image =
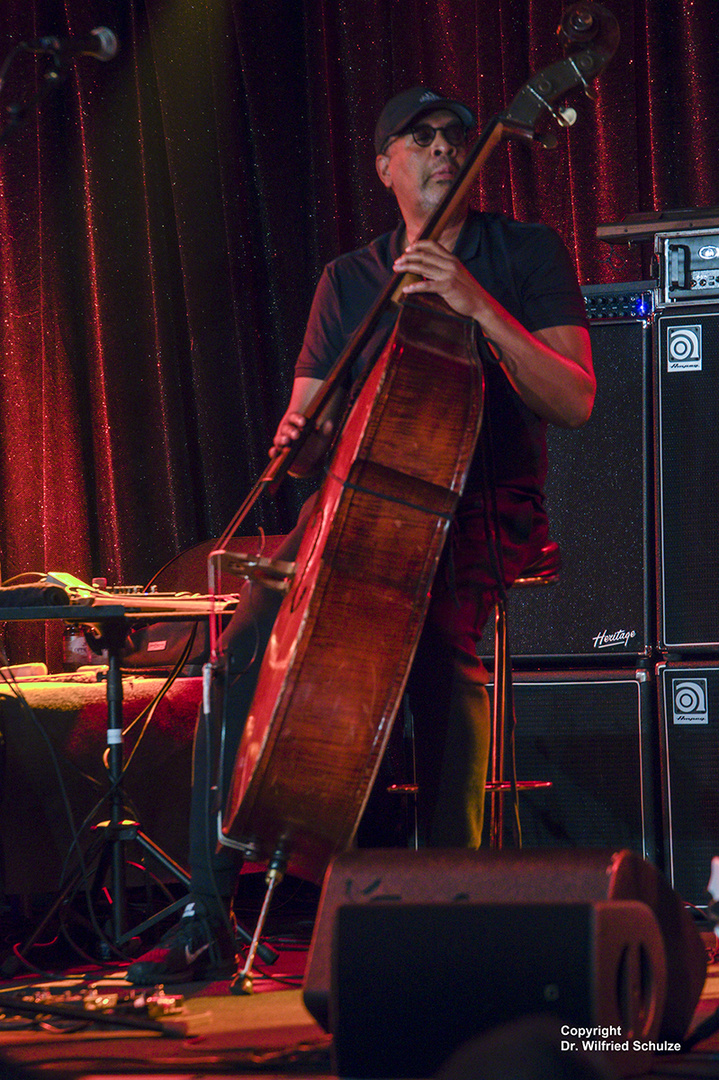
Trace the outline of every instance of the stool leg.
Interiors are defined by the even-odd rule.
[[[403,783],[392,783],[387,789],[388,793],[402,795],[404,806],[406,839],[407,847],[414,850],[419,849],[418,791],[414,723],[414,719],[406,692],[402,700],[401,711],[394,724],[402,724],[402,764],[399,770],[403,779]],[[392,749],[391,741],[384,753],[389,754]]]
[[[495,610],[494,692],[492,719],[492,748],[490,782],[490,849],[501,850],[503,846],[503,795],[506,718],[507,688],[507,622],[506,605],[504,599],[498,599]]]
[[[403,734],[407,773],[409,780],[407,786],[408,840],[408,847],[414,850],[419,849],[418,805],[417,807],[418,792],[414,721],[407,693],[403,696],[402,711],[402,718],[404,723]]]

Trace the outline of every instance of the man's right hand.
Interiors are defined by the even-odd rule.
[[[305,377],[297,377],[294,382],[289,405],[279,424],[269,451],[270,458],[274,459],[288,446],[298,439],[308,422],[304,413],[322,385],[322,380]],[[341,396],[336,395],[318,420],[316,430],[307,436],[305,443],[292,464],[288,474],[294,477],[301,478],[309,475],[316,470],[330,443],[334,428],[334,423],[342,403]]]
[[[303,413],[293,412],[288,412],[282,419],[274,436],[272,445],[269,452],[270,457],[275,458],[281,450],[299,438],[306,425],[306,418]]]
[[[330,442],[334,426],[331,420],[327,419],[320,423],[318,430],[308,435],[304,444],[289,469],[289,475],[300,478],[310,475],[316,469]],[[287,413],[281,420],[269,451],[269,456],[273,459],[300,437],[308,422],[304,414],[293,411]]]

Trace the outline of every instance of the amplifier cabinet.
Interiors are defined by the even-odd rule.
[[[362,1026],[382,1044],[370,1017],[371,999],[381,986],[390,993],[384,1005],[400,1012],[393,1030],[403,1039],[426,1006],[420,1037],[436,1041],[442,1027],[457,1030],[452,1005],[473,1000],[473,1023],[484,1004],[491,1008],[515,958],[518,962],[516,985],[509,987],[508,1005],[532,1016],[548,1007],[563,1014],[578,1005],[577,994],[557,997],[569,964],[581,954],[571,939],[561,906],[640,903],[660,927],[666,961],[667,995],[658,1037],[680,1040],[689,1027],[706,977],[706,951],[690,917],[662,874],[635,853],[615,848],[577,851],[482,850],[425,848],[417,851],[392,849],[357,850],[336,854],[325,876],[306,967],[303,991],[304,1004],[321,1026],[337,1036],[343,1007],[360,1040]],[[621,962],[606,986],[611,1000],[619,1004],[619,1017],[611,1023],[634,1027],[635,1035],[652,1016],[649,954],[626,939],[614,954]],[[363,957],[376,968],[355,1002],[330,1000],[331,984],[353,983]],[[508,925],[480,926],[463,923],[481,904],[487,911],[510,905]],[[559,979],[541,979],[535,1001],[529,982],[537,979],[540,952],[556,960]],[[517,1068],[461,1069],[461,1076],[530,1076],[517,1061]],[[340,930],[341,911],[362,911],[346,937]],[[638,944],[637,922],[620,917],[621,933]],[[431,1075],[427,1058],[414,1064],[409,1076]],[[336,1075],[358,1077],[372,1075],[348,1063]],[[426,994],[426,1002],[408,1010],[408,993]],[[466,986],[459,987],[448,974],[466,971]],[[404,957],[390,955],[403,938],[408,950]],[[421,928],[426,916],[434,925],[425,937]],[[379,1077],[404,1075],[384,1066]],[[490,953],[496,948],[508,951],[491,962]],[[539,905],[544,909],[541,929],[536,919]],[[486,989],[480,985],[479,972],[490,981]],[[348,1028],[343,1029],[342,1041],[352,1042]],[[441,1010],[449,1005],[449,1015],[438,1021]],[[493,1016],[492,1027],[509,1018]],[[600,1006],[600,995],[592,993],[594,1007]],[[418,925],[414,917],[421,907],[424,913]],[[362,921],[370,939],[359,933]],[[541,1075],[567,1073],[561,1068]],[[602,943],[610,947],[611,933]],[[446,923],[442,932],[435,919]]]
[[[659,647],[672,652],[719,650],[719,488],[716,477],[719,470],[719,425],[717,421],[717,402],[719,398],[719,305],[711,308],[674,308],[660,313],[656,320],[657,424],[656,444],[657,482],[657,574]]]
[[[517,781],[549,781],[552,785],[518,792],[523,846],[527,848],[629,848],[657,865],[657,823],[660,811],[654,779],[659,761],[653,672],[602,669],[595,671],[517,672],[513,680],[516,721],[515,742]],[[510,794],[505,797],[505,828],[511,825],[512,811]],[[505,752],[505,772],[508,779],[511,755]]]
[[[660,663],[657,668],[660,709],[660,729],[662,745],[662,792],[666,873],[675,889],[684,900],[699,907],[705,907],[711,898],[707,891],[712,857],[719,855],[719,680],[719,660],[705,663]]]
[[[661,277],[659,294],[663,304],[683,303],[688,304],[704,303],[719,296],[719,233],[716,228],[706,231],[699,231],[693,228],[682,231],[675,231],[655,235],[655,255]]]
[[[591,322],[591,338],[598,385],[594,414],[579,431],[550,427],[548,434],[549,474],[545,490],[551,537],[560,545],[562,565],[557,585],[510,590],[508,606],[509,644],[514,658],[547,659],[562,667],[571,658],[605,661],[614,666],[634,663],[633,657],[647,655],[652,645],[650,581],[652,577],[650,525],[652,513],[647,501],[647,474],[651,453],[646,414],[651,353],[648,322],[640,319],[604,319]],[[482,653],[492,654],[494,627],[487,625]]]

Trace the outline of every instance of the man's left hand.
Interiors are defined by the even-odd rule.
[[[421,278],[418,282],[406,285],[402,291],[406,294],[431,292],[441,296],[457,314],[478,319],[485,293],[477,281],[456,257],[435,241],[423,240],[409,245],[401,256],[395,261],[393,269],[399,273],[410,273]]]

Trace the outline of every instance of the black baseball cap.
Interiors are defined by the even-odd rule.
[[[446,98],[430,89],[419,86],[402,92],[390,99],[382,110],[375,129],[374,143],[376,153],[380,154],[390,136],[398,134],[408,127],[415,119],[424,113],[442,109],[452,111],[467,129],[471,127],[477,122],[473,111],[462,103]]]

